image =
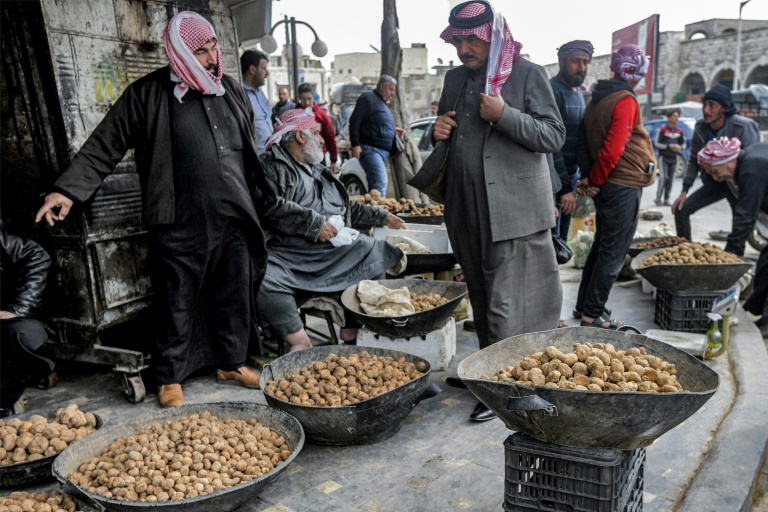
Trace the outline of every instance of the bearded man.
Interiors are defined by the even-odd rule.
[[[550,230],[555,224],[552,180],[546,154],[560,150],[565,137],[565,130],[543,68],[520,57],[521,43],[514,41],[504,18],[485,1],[469,1],[454,7],[441,38],[454,46],[463,65],[447,72],[433,133],[436,141],[448,141],[449,149],[445,182],[445,221],[454,252],[466,276],[480,349],[517,334],[553,329],[557,326],[562,300],[562,290]],[[475,422],[494,419],[494,413],[481,402],[470,416]],[[462,387],[460,380],[450,377],[447,384]]]
[[[579,130],[585,110],[585,100],[580,88],[586,77],[593,53],[593,46],[589,41],[575,40],[565,44],[558,49],[558,59],[560,68],[558,74],[550,79],[550,84],[566,130],[565,141],[561,149],[553,154],[554,165],[561,182],[561,187],[557,195],[557,205],[560,212],[555,231],[563,240],[567,240],[572,214],[576,207],[575,183],[578,179],[577,155],[579,140]]]
[[[734,181],[717,182],[705,171],[701,168],[697,155],[709,141],[723,137],[738,138],[745,149],[761,140],[758,124],[752,119],[739,115],[732,102],[730,90],[724,84],[717,84],[704,94],[702,106],[703,118],[696,123],[693,134],[689,162],[683,181],[682,191],[671,207],[675,220],[677,235],[692,240],[690,217],[697,211],[725,198],[733,209],[738,195],[738,188]],[[703,185],[688,197],[689,191],[699,174]]]
[[[268,257],[267,271],[257,297],[261,324],[266,336],[279,335],[295,352],[312,346],[296,309],[315,294],[338,293],[362,280],[378,278],[403,259],[403,252],[393,245],[361,234],[350,244],[337,247],[329,241],[339,232],[328,220],[333,216],[342,216],[345,226],[357,229],[386,226],[394,230],[406,227],[402,219],[385,210],[351,201],[344,187],[322,163],[324,158],[321,129],[311,108],[288,111],[280,117],[274,133],[267,142],[267,151],[260,158],[271,192],[277,199],[265,210],[265,220],[269,222],[267,249]],[[359,325],[351,315],[347,315],[339,336],[343,342],[354,342]]]
[[[91,200],[104,179],[112,173],[127,151],[133,147],[142,189],[142,219],[149,232],[149,264],[154,294],[153,305],[156,314],[153,365],[159,387],[159,401],[162,406],[178,406],[185,402],[180,384],[192,371],[215,364],[218,382],[258,387],[259,376],[245,366],[249,341],[255,333],[255,305],[251,303],[253,288],[258,287],[266,265],[265,240],[256,210],[269,201],[260,195],[266,189],[255,146],[254,116],[249,99],[238,81],[224,74],[224,63],[212,25],[198,14],[187,10],[174,16],[164,32],[164,44],[170,65],[159,69],[129,85],[79,151],[68,170],[55,182],[55,192],[47,196],[35,220],[45,218],[50,225],[65,218],[74,204],[85,205]]]
[[[743,255],[746,242],[753,229],[760,212],[768,214],[768,147],[768,143],[755,143],[743,150],[740,139],[723,137],[708,142],[697,154],[697,160],[703,170],[718,183],[733,183],[739,192],[733,207],[732,231],[729,235],[725,250],[739,256]],[[744,304],[744,308],[756,322],[763,336],[768,338],[768,245],[762,249],[758,259],[753,280],[753,291]]]

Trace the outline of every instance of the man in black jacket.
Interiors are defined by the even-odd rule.
[[[699,210],[726,198],[730,205],[734,206],[738,192],[732,182],[717,183],[705,172],[700,172],[701,168],[697,159],[698,152],[710,141],[720,137],[739,138],[744,149],[760,141],[758,125],[752,120],[737,114],[731,100],[730,90],[722,84],[718,84],[704,94],[703,101],[703,119],[698,121],[695,125],[688,166],[683,181],[683,190],[671,207],[675,217],[677,235],[691,240],[691,231],[690,216]],[[703,185],[688,198],[687,194],[699,174]]]
[[[395,145],[395,136],[402,137],[404,130],[395,126],[394,116],[388,106],[396,91],[396,80],[388,75],[382,75],[374,91],[365,93],[358,98],[349,123],[349,131],[352,149],[351,156],[358,159],[366,174],[368,185],[368,191],[378,190],[384,198],[387,192],[388,179],[386,161]]]
[[[130,148],[134,148],[137,168],[142,187],[143,219],[149,231],[150,246],[149,261],[157,318],[153,365],[158,380],[160,405],[177,406],[184,403],[180,382],[192,372],[205,366],[216,365],[218,382],[257,387],[260,376],[245,366],[248,344],[255,331],[254,297],[266,267],[265,240],[257,215],[269,200],[260,194],[267,190],[255,147],[254,113],[243,89],[235,79],[223,74],[223,62],[213,27],[198,14],[188,11],[177,14],[170,22],[163,37],[170,65],[131,83],[79,151],[68,170],[55,183],[56,191],[47,197],[35,220],[45,219],[51,224],[66,217],[73,204],[86,204]]]
[[[697,160],[713,179],[719,183],[731,181],[738,187],[738,195],[733,206],[733,228],[728,238],[725,250],[741,257],[744,253],[746,241],[753,229],[760,211],[768,214],[768,147],[768,143],[756,143],[745,149],[741,149],[741,142],[736,138],[721,138],[709,142],[698,154]],[[757,322],[764,336],[768,333],[768,279],[768,245],[761,251],[757,264],[753,284],[753,292],[744,304],[744,309],[759,318]]]
[[[48,335],[42,322],[34,318],[39,312],[51,263],[51,259],[44,249],[33,241],[16,236],[0,229],[1,286],[0,291],[0,341],[2,345],[2,354],[0,390],[0,418],[12,414],[13,406],[21,397],[27,386],[42,379],[54,370],[54,363],[42,354]]]

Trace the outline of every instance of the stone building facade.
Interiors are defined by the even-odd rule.
[[[712,19],[686,25],[684,31],[661,32],[659,40],[657,90],[652,99],[654,105],[674,103],[687,99],[699,99],[705,91],[720,82],[732,88],[734,80],[737,31],[737,20],[727,19]],[[741,40],[741,88],[760,83],[768,83],[768,20],[743,20]],[[598,79],[610,78],[610,55],[594,56],[584,84],[589,90],[593,89]],[[544,66],[550,77],[556,75],[559,68],[557,62]],[[641,104],[646,104],[648,100],[647,96],[638,98]]]

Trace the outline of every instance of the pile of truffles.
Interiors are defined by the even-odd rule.
[[[56,411],[54,418],[48,419],[40,415],[32,415],[26,422],[16,418],[12,418],[6,421],[0,420],[0,434],[2,441],[0,448],[0,466],[37,460],[47,456],[54,455],[64,450],[71,443],[83,437],[96,429],[96,417],[91,413],[85,413],[79,410],[77,404],[71,404],[64,408]]]
[[[443,205],[436,204],[432,205],[418,206],[413,200],[404,198],[397,199],[382,197],[379,191],[374,190],[363,196],[355,196],[350,199],[359,203],[371,206],[383,206],[389,213],[402,213],[421,216],[439,215],[443,215],[444,211]]]
[[[689,242],[685,237],[673,236],[663,236],[638,244],[637,247],[639,249],[646,249],[660,247],[665,247]]]
[[[100,456],[82,463],[76,472],[68,475],[68,479],[88,491],[114,499],[147,502],[159,502],[191,498],[211,493],[260,477],[281,464],[292,454],[285,439],[278,433],[252,419],[248,420],[221,419],[207,411],[172,421],[155,424],[129,437],[121,436],[111,443]]]
[[[630,391],[653,392],[684,392],[682,385],[677,381],[675,365],[647,353],[644,347],[634,347],[618,352],[611,343],[589,343],[575,344],[572,352],[566,353],[554,346],[548,346],[544,352],[537,352],[526,358],[515,366],[509,366],[502,370],[498,370],[494,376],[481,376],[482,379],[501,382],[509,382],[534,387],[539,386],[587,391]]]
[[[427,205],[417,206],[414,205],[408,210],[404,212],[401,216],[403,217],[414,216],[440,216],[444,215],[444,206],[441,204],[431,204]]]
[[[420,295],[410,292],[410,298],[411,302],[414,307],[416,313],[417,313],[429,310],[447,303],[448,299],[438,294],[431,293]]]
[[[641,266],[642,268],[658,264],[711,264],[734,263],[742,263],[741,259],[735,255],[727,252],[721,248],[708,242],[703,244],[696,242],[686,242],[675,246],[658,250],[654,255],[646,260]]]
[[[296,373],[278,380],[269,382],[265,387],[265,391],[279,400],[305,406],[326,406],[335,407],[353,404],[385,393],[422,376],[427,367],[424,362],[410,363],[403,357],[396,359],[372,355],[365,351],[358,354],[352,354],[347,357],[331,354],[323,361],[312,362]]]
[[[6,512],[80,512],[72,498],[63,495],[56,492],[46,493],[13,492],[7,497],[0,497],[0,511]]]

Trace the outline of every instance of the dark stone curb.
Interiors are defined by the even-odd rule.
[[[677,510],[681,512],[726,511],[748,512],[751,508],[755,488],[768,451],[768,390],[766,374],[768,370],[768,355],[760,332],[739,307],[739,325],[731,330],[728,352],[737,386],[736,397],[733,407],[716,434],[708,458],[691,484],[683,501]]]

